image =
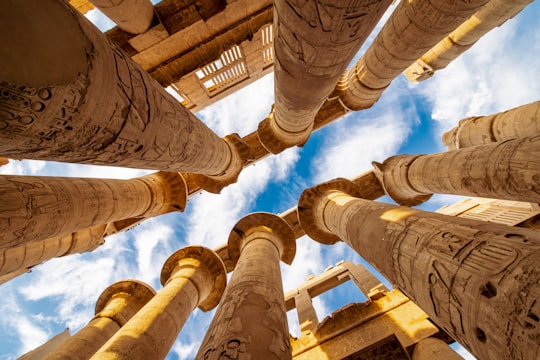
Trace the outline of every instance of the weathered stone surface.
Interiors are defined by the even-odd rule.
[[[415,345],[412,356],[412,360],[429,360],[433,359],[442,360],[462,360],[463,358],[459,355],[452,349],[443,341],[434,337],[430,337],[422,340]]]
[[[89,0],[93,5],[99,9],[108,17],[116,23],[118,27],[127,32],[134,34],[141,34],[148,30],[152,22],[154,15],[154,9],[150,0],[135,0],[125,1],[103,0]]]

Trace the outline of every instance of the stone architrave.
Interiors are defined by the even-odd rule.
[[[439,360],[463,360],[463,358],[459,355],[443,341],[437,338],[431,337],[420,340],[415,346],[412,355],[412,360],[430,360],[434,359]]]
[[[293,260],[296,247],[294,234],[288,224],[278,216],[266,213],[253,213],[241,219],[234,227],[229,237],[228,244],[229,256],[237,262],[232,276],[218,308],[197,355],[197,359],[211,360],[224,358],[253,359],[292,359],[284,297],[279,263],[280,259],[289,265]]]
[[[405,74],[410,81],[422,81],[432,76],[436,71],[444,68],[463,53],[469,49],[482,37],[493,29],[501,25],[518,14],[525,7],[533,1],[531,0],[516,0],[512,1],[502,0],[490,0],[487,4],[428,51],[419,59],[405,70]]]
[[[197,307],[204,311],[209,311],[217,305],[222,295],[226,285],[226,271],[222,261],[212,250],[199,246],[189,246],[179,250],[169,257],[163,267],[161,274],[161,283],[165,286],[105,344],[98,351],[91,359],[123,359],[127,360],[137,359],[144,360],[151,359],[156,360],[165,358],[191,312]]]
[[[258,135],[263,145],[272,153],[278,153],[291,146],[305,144],[312,131],[315,117],[320,107],[334,89],[336,82],[391,3],[391,0],[350,0],[338,2],[327,0],[319,0],[307,2],[300,2],[288,0],[274,1],[274,23],[275,35],[274,48],[275,104],[272,113],[259,126]]]
[[[298,205],[300,222],[309,236],[322,243],[331,243],[342,240],[369,262],[427,313],[433,321],[480,359],[537,359],[540,355],[540,344],[537,340],[540,335],[540,304],[538,300],[540,293],[540,233],[532,230],[449,216],[357,198],[355,188],[346,179],[332,181],[304,191]]]
[[[156,81],[125,54],[110,43],[100,31],[73,8],[59,0],[0,1],[0,41],[3,45],[2,65],[0,69],[0,111],[3,115],[0,121],[0,155],[12,159],[33,159],[197,173],[213,176],[221,176],[238,170],[240,159],[231,146],[213,132],[162,88]]]
[[[106,229],[106,225],[99,225],[86,229],[80,230],[71,234],[32,242],[18,246],[0,250],[0,276],[13,273],[17,273],[21,271],[25,272],[37,265],[53,258],[77,253],[90,252],[97,248],[105,242],[104,237]]]
[[[482,116],[470,117],[460,120],[458,126],[443,134],[442,140],[449,150],[454,150],[462,148],[507,140],[515,138],[521,138],[528,137],[540,134],[540,100],[532,103],[524,105],[499,113],[486,116]]]
[[[128,180],[23,176],[0,175],[0,249],[22,245],[29,242],[70,234],[76,231],[122,219],[136,217],[150,217],[174,211],[183,211],[187,201],[187,187],[181,174],[170,172],[159,172],[141,177]]]
[[[494,143],[435,154],[425,155],[399,155],[388,158],[381,164],[374,162],[374,166],[378,171],[386,192],[395,201],[400,205],[409,206],[417,205],[428,199],[434,193],[440,193],[540,203],[540,195],[540,135],[529,138],[520,138]]]
[[[371,107],[378,99],[382,93],[398,75],[444,37],[486,4],[489,0],[456,1],[438,0],[410,0],[400,2],[370,46],[365,53],[352,68],[343,74],[332,96],[338,96],[346,107],[352,110],[359,110]]]
[[[154,15],[154,9],[150,0],[135,0],[125,1],[103,0],[88,0],[109,18],[115,22],[120,29],[132,34],[141,34],[148,30],[152,22]]]
[[[45,360],[87,360],[151,299],[155,296],[156,292],[148,285],[142,282],[134,280],[125,280],[113,284],[104,291],[100,296],[96,304],[95,313],[95,317],[83,328],[51,353],[43,359]]]

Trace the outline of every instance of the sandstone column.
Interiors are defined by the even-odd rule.
[[[454,1],[438,0],[402,0],[396,8],[366,52],[351,69],[344,73],[337,86],[334,95],[339,96],[344,105],[353,110],[359,110],[371,107],[378,99],[386,87],[390,85],[392,80],[440,40],[482,7],[489,0]]]
[[[88,359],[130,319],[149,301],[153,298],[156,293],[152,288],[143,282],[132,280],[126,280],[115,283],[105,290],[100,296],[96,304],[96,315],[87,325],[74,335],[58,348],[47,356],[44,360],[50,360],[59,359],[66,360],[84,360]]]
[[[540,100],[532,103],[524,105],[499,113],[486,116],[479,116],[466,118],[460,121],[458,126],[443,134],[442,139],[443,143],[451,150],[494,142],[504,141],[510,139],[528,137],[540,134]]]
[[[0,41],[3,45],[3,56],[0,71],[0,111],[3,115],[0,121],[0,155],[12,159],[36,159],[197,173],[213,176],[219,176],[237,170],[239,159],[234,149],[225,141],[216,135],[153,80],[150,75],[116,47],[110,44],[103,34],[76,11],[60,0],[0,1]]]
[[[432,213],[357,198],[354,185],[346,180],[335,180],[304,191],[299,202],[299,219],[307,234],[319,242],[332,243],[341,239],[368,261],[426,312],[432,320],[480,359],[536,359],[540,354],[540,344],[537,339],[540,335],[540,303],[538,299],[540,295],[540,234],[536,231]]]
[[[128,1],[100,0],[89,0],[92,4],[104,13],[108,17],[116,23],[120,29],[132,34],[141,34],[148,30],[152,22],[154,14],[154,9],[150,0],[132,0]]]
[[[312,302],[312,299],[307,289],[301,289],[298,293],[294,298],[294,300],[298,318],[300,330],[302,335],[306,333],[315,333],[319,323],[317,314]]]
[[[417,205],[428,199],[432,193],[441,193],[540,203],[540,165],[538,157],[540,149],[540,135],[529,138],[521,138],[429,155],[400,155],[391,157],[385,160],[383,164],[373,163],[380,174],[385,190],[390,197],[399,204],[409,206]]]
[[[533,0],[526,0],[510,1],[502,0],[490,0],[487,4],[423,55],[423,56],[405,70],[405,74],[410,81],[422,81],[432,76],[436,70],[439,70],[444,68],[463,53],[469,49],[483,36],[496,27],[500,26],[509,19],[515,16]]]
[[[264,146],[272,153],[278,153],[291,146],[304,144],[311,133],[315,116],[323,103],[334,88],[338,79],[390,4],[392,0],[351,0],[338,2],[327,0],[319,0],[307,2],[299,2],[287,0],[274,1],[274,24],[275,34],[274,49],[275,103],[273,113],[259,125],[258,135]]]
[[[288,224],[278,216],[266,213],[253,213],[241,219],[234,227],[229,237],[228,244],[229,256],[237,263],[229,283],[196,358],[208,360],[225,358],[276,359],[276,360],[291,359],[291,353],[283,290],[279,265],[279,259],[290,265],[295,255],[295,241],[294,234]]]
[[[157,359],[164,359],[182,328],[190,313],[197,307],[204,311],[212,310],[218,303],[226,284],[226,272],[222,261],[212,250],[199,246],[189,246],[175,252],[164,264],[161,274],[161,283],[165,286],[160,291],[93,356],[92,359]]]
[[[429,337],[421,340],[415,345],[412,356],[412,360],[430,360],[434,359],[439,360],[462,360],[463,358],[459,355],[452,349],[443,341],[439,339],[433,337]]]
[[[14,247],[33,241],[71,234],[76,231],[117,220],[134,217],[149,217],[174,211],[182,211],[185,207],[187,199],[187,189],[183,178],[179,173],[159,172],[138,178],[126,180],[24,176],[14,176],[8,175],[0,176],[0,230],[2,234],[0,248]]]
[[[20,275],[20,271],[25,272],[37,265],[53,258],[72,254],[92,251],[105,242],[104,237],[106,225],[98,225],[87,229],[80,230],[71,234],[32,242],[17,246],[0,250],[0,276],[14,273],[14,277],[7,277],[0,279],[0,284],[17,276]]]

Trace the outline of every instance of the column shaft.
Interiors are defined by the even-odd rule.
[[[275,55],[275,107],[267,125],[269,129],[260,128],[259,135],[264,145],[269,151],[277,153],[291,146],[305,143],[311,133],[315,116],[323,103],[334,88],[338,79],[390,4],[391,0],[359,1],[349,0],[341,3],[325,0],[300,3],[284,0],[274,1],[274,27],[276,34],[274,43]],[[262,130],[271,131],[274,138]]]
[[[415,345],[412,356],[412,360],[430,360],[434,359],[441,360],[463,360],[463,358],[459,355],[452,349],[448,345],[448,344],[441,340],[433,337],[429,337],[421,340]]]
[[[145,32],[151,25],[154,14],[154,9],[152,3],[148,0],[115,1],[113,0],[88,0],[96,7],[117,24],[120,29],[132,34],[140,34]]]
[[[315,333],[317,328],[318,323],[318,319],[317,314],[313,305],[311,296],[307,290],[300,290],[298,294],[294,299],[300,327],[302,334],[308,332]]]
[[[428,51],[415,63],[410,66],[405,72],[410,81],[422,81],[432,76],[435,71],[444,68],[463,53],[469,49],[483,36],[493,29],[501,25],[518,14],[524,8],[533,1],[531,0],[520,0],[516,1],[496,0],[490,0],[487,4]]]
[[[3,65],[0,70],[0,111],[4,114],[0,122],[0,155],[15,159],[37,159],[198,173],[215,176],[228,172],[230,166],[234,165],[234,153],[230,146],[175,100],[129,57],[108,42],[104,35],[78,12],[59,0],[32,0],[26,1],[6,0],[0,4],[0,40],[4,45]]]
[[[480,359],[508,358],[517,359],[534,359],[540,355],[540,345],[537,340],[540,335],[540,324],[538,316],[540,305],[537,300],[540,295],[540,234],[534,231],[449,216],[355,198],[338,191],[332,191],[315,200],[311,211],[320,227],[340,237],[420,306],[436,323]]]
[[[8,175],[0,177],[0,228],[2,232],[1,248],[18,246],[33,241],[70,234],[78,230],[126,218],[153,216],[177,210],[183,210],[187,197],[187,190],[182,176],[177,173],[161,173],[161,172],[129,180],[20,176],[12,176]]]
[[[291,354],[283,291],[279,263],[280,255],[278,250],[271,240],[267,239],[268,234],[264,233],[260,234],[255,233],[251,235],[251,240],[243,247],[242,252],[215,316],[201,345],[197,358],[206,360],[219,359],[225,355],[249,356],[253,359],[274,359],[279,360],[291,358]]]
[[[506,111],[491,115],[465,118],[459,122],[458,126],[445,133],[442,137],[443,143],[447,146],[449,150],[453,150],[478,145],[518,138],[528,137],[540,134],[540,101],[520,106]]]
[[[343,75],[336,89],[335,95],[339,96],[347,107],[354,110],[369,108],[376,102],[386,87],[390,84],[392,80],[446,35],[453,30],[483,6],[489,0],[453,1],[438,0],[434,1],[418,0],[405,0],[401,1],[366,52],[350,70]]]
[[[182,249],[173,254],[164,265],[161,278],[164,287],[115,334],[106,344],[102,346],[92,359],[157,359],[164,359],[177,337],[189,315],[198,306],[205,311],[215,307],[225,287],[226,275],[223,263],[215,253],[208,249],[197,246],[191,246]]]
[[[383,183],[388,194],[397,202],[402,205],[416,205],[422,201],[412,201],[418,198],[425,200],[426,194],[441,193],[540,203],[540,168],[538,157],[540,150],[540,135],[530,138],[523,138],[460,149],[437,154],[414,156],[400,155],[389,158],[382,165],[375,164],[382,174]]]

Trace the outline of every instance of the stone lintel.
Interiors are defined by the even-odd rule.
[[[410,183],[408,179],[408,173],[409,167],[416,159],[423,155],[397,155],[386,159],[383,163],[372,162],[376,174],[384,188],[387,195],[400,205],[405,206],[414,206],[419,205],[428,200],[433,195],[417,191]]]
[[[252,240],[249,235],[257,231],[264,232],[270,235],[267,240],[272,241],[279,251],[280,259],[287,264],[291,264],[295,256],[296,250],[296,241],[293,230],[290,227],[283,219],[276,215],[270,213],[260,212],[256,212],[243,217],[234,227],[229,235],[228,244],[228,252],[231,259],[236,264],[245,245]]]
[[[342,178],[338,178],[304,190],[299,200],[298,207],[298,213],[299,221],[307,235],[314,240],[323,244],[332,245],[342,240],[328,230],[325,226],[318,221],[315,212],[316,205],[329,193],[333,191],[340,191],[354,197],[360,197],[361,193],[357,186],[349,180]]]
[[[224,139],[231,149],[233,155],[229,169],[225,174],[218,176],[208,176],[201,174],[191,174],[194,181],[200,188],[212,193],[219,194],[221,190],[231,184],[236,183],[239,175],[243,169],[244,165],[249,161],[255,160],[254,159],[252,152],[248,144],[242,140],[237,133],[233,133],[224,137]]]
[[[143,282],[135,280],[123,280],[113,284],[103,291],[96,303],[95,311],[96,317],[106,317],[111,319],[117,323],[121,328],[128,320],[150,300],[155,296],[156,292],[147,284]],[[113,300],[121,297],[126,301],[119,304],[114,304]]]
[[[208,311],[217,306],[226,286],[226,269],[220,257],[213,251],[207,248],[200,246],[187,246],[175,252],[168,258],[163,266],[160,277],[162,285],[166,286],[166,283],[176,277],[182,277],[189,278],[196,286],[199,291],[199,308],[204,311]],[[201,267],[206,271],[199,271]]]

